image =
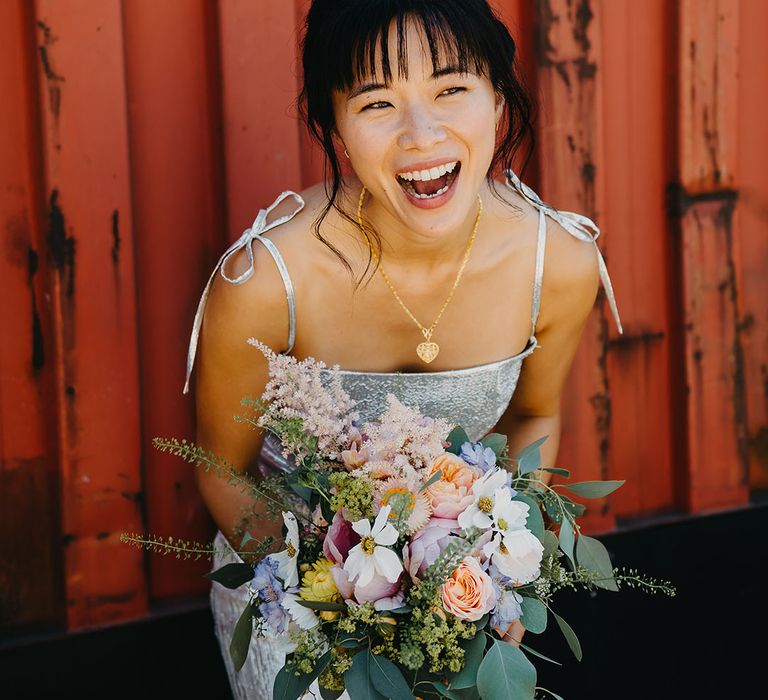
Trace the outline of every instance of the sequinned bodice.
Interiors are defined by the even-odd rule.
[[[524,359],[540,346],[536,337],[536,323],[540,308],[546,234],[546,215],[556,221],[571,235],[594,245],[601,280],[619,331],[623,332],[608,272],[596,242],[600,229],[589,219],[579,214],[554,209],[546,204],[509,169],[506,173],[506,183],[539,210],[538,229],[531,311],[531,334],[524,350],[512,357],[473,367],[433,372],[378,372],[339,370],[344,388],[357,403],[357,409],[364,419],[373,419],[385,409],[387,393],[392,393],[407,405],[418,408],[427,416],[447,418],[461,425],[472,439],[479,439],[493,428],[508,406],[516,388]],[[252,245],[255,240],[265,246],[275,261],[285,286],[289,312],[289,334],[286,353],[290,353],[295,342],[296,320],[294,288],[285,263],[275,243],[262,234],[293,218],[305,205],[299,194],[286,190],[271,205],[260,211],[252,226],[223,254],[211,275],[200,299],[190,340],[184,393],[188,392],[203,314],[213,276],[218,270],[225,280],[233,284],[242,284],[255,272]],[[238,278],[229,278],[224,271],[227,259],[243,248],[251,264]],[[290,197],[296,201],[298,207],[292,212],[268,222],[269,215],[283,201]],[[273,462],[275,466],[284,466],[275,444],[266,439],[262,454],[267,463]]]

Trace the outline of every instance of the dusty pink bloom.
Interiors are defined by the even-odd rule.
[[[326,535],[323,545],[323,552],[326,558],[339,564],[342,564],[346,558],[350,549],[361,541],[360,535],[352,529],[352,523],[344,519],[341,513],[336,513]]]
[[[410,543],[404,546],[404,566],[413,580],[417,581],[427,568],[435,561],[445,548],[450,540],[451,534],[459,531],[456,520],[438,518],[432,517],[427,525],[414,536]]]
[[[371,581],[364,586],[353,584],[349,581],[348,574],[339,566],[333,566],[330,570],[338,591],[345,601],[353,601],[359,604],[372,601],[375,610],[390,610],[400,607],[404,604],[404,595],[401,588],[401,578],[391,584],[383,575],[375,574]]]

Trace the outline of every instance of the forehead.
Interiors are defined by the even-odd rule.
[[[476,46],[467,36],[443,18],[406,15],[393,18],[386,24],[371,27],[354,41],[350,48],[350,60],[336,88],[345,91],[364,81],[373,80],[387,84],[395,80],[407,80],[411,77],[418,78],[431,75],[442,69],[449,67],[459,72],[485,74],[486,65]]]

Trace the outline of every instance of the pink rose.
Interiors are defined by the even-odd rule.
[[[330,571],[339,592],[345,601],[353,600],[359,604],[373,601],[374,609],[383,611],[395,609],[404,605],[404,595],[401,588],[401,577],[394,583],[389,582],[385,577],[379,574],[375,574],[372,580],[364,586],[351,583],[347,574],[340,565],[332,566]]]
[[[415,535],[410,544],[404,546],[404,564],[413,581],[418,581],[418,577],[435,561],[445,548],[450,539],[450,535],[459,530],[456,519],[445,519],[432,517],[426,526]]]
[[[457,618],[472,621],[478,620],[493,609],[496,603],[496,594],[492,580],[488,574],[482,570],[478,561],[472,557],[466,557],[442,586],[442,602],[445,610]]]
[[[340,564],[344,562],[351,548],[359,543],[361,538],[352,528],[352,524],[344,518],[338,511],[334,516],[332,523],[327,532],[323,545],[323,552],[327,559]]]
[[[430,486],[427,491],[431,498],[434,517],[454,519],[473,503],[473,497],[470,492],[473,484],[480,474],[477,470],[468,464],[460,457],[451,453],[445,453],[436,459],[431,468],[430,474],[441,471],[441,479]]]

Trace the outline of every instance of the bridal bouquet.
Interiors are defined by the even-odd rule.
[[[542,633],[551,616],[579,660],[582,652],[574,630],[551,608],[557,590],[578,585],[615,591],[623,584],[674,595],[671,585],[615,569],[602,543],[581,533],[576,520],[585,510],[563,491],[587,498],[601,498],[621,486],[622,481],[584,482],[548,486],[539,478],[541,437],[511,459],[503,435],[491,434],[476,442],[446,420],[428,417],[389,394],[385,412],[373,420],[362,422],[337,373],[311,358],[300,362],[249,339],[269,360],[270,379],[260,400],[242,399],[256,414],[237,419],[275,435],[291,469],[253,482],[210,453],[184,441],[154,439],[155,446],[211,470],[251,491],[285,527],[282,541],[256,540],[249,531],[242,532],[241,563],[230,563],[208,576],[228,588],[246,587],[248,600],[232,637],[230,651],[238,671],[245,661],[253,636],[280,637],[289,656],[275,681],[274,697],[295,700],[317,679],[322,699],[337,698],[346,690],[352,700],[386,698],[533,699],[539,689],[529,654],[550,661],[526,644],[502,641],[508,628],[518,619],[529,633]],[[126,535],[124,540],[156,549],[199,556],[212,550],[192,543]],[[543,466],[542,470],[569,477],[564,469]]]

